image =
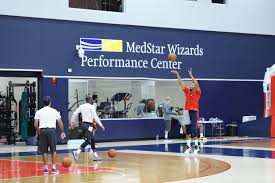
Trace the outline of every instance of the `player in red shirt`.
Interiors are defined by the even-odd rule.
[[[190,153],[191,151],[191,142],[190,135],[195,141],[195,147],[194,151],[195,153],[199,151],[198,141],[198,137],[197,118],[199,107],[199,101],[201,94],[201,90],[199,84],[195,78],[192,73],[192,69],[191,67],[188,71],[189,74],[192,79],[192,83],[189,89],[183,82],[178,71],[174,70],[170,71],[177,76],[178,82],[186,96],[185,109],[189,111],[189,114],[191,123],[190,125],[186,125],[187,148],[186,153]]]

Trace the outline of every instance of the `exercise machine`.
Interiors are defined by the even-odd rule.
[[[132,105],[132,103],[128,103],[127,105],[127,103],[130,99],[132,96],[132,94],[125,92],[121,93],[117,93],[111,97],[112,106],[115,110],[115,105],[119,102],[123,101],[124,107],[122,111],[113,111],[112,116],[114,118],[126,118],[128,117],[127,114]]]

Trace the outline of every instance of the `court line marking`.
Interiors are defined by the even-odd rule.
[[[253,150],[260,150],[271,151],[275,151],[275,148],[271,148],[257,147],[250,147],[234,146],[229,146],[231,145],[226,146],[218,145],[204,145],[204,147],[214,148],[218,148],[231,149],[238,149]]]
[[[108,170],[110,171],[105,170],[107,171],[103,170],[101,171],[106,172],[117,173],[121,175],[120,177],[110,180],[107,180],[103,179],[104,182],[108,181],[106,182],[111,182],[115,180],[124,179],[122,178],[126,177],[126,174],[121,172],[115,171]],[[99,182],[97,181],[87,181],[90,182]]]
[[[110,147],[110,146],[114,147],[125,146],[148,145],[161,144],[165,144],[165,143],[162,139],[157,142],[156,140],[152,140],[134,141],[122,141],[116,142],[116,144],[115,145],[109,142],[106,142],[98,143],[98,148],[106,147]],[[25,143],[23,144],[18,144],[15,146],[6,145],[0,146],[0,154],[9,153],[16,153],[21,152],[19,153],[30,152],[36,152],[37,148],[37,146],[26,146]],[[69,140],[67,145],[62,145],[58,144],[57,146],[57,150],[70,150],[74,148],[78,148],[83,142],[82,138],[77,140]],[[242,138],[236,137],[238,138],[229,138],[229,139],[225,137],[224,139],[207,138],[207,142],[213,142],[228,141],[255,140],[266,140],[266,138],[252,137],[247,138],[247,137]],[[180,143],[186,143],[186,139],[172,139],[172,142],[169,142],[169,144]],[[208,144],[211,145],[213,144]]]

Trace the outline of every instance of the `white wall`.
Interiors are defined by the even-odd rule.
[[[215,4],[211,3],[211,0],[196,0],[198,1],[184,0],[125,0],[125,13],[110,12],[91,10],[84,10],[68,8],[68,0],[10,0],[1,0],[0,14],[5,15],[9,15],[44,18],[92,22],[96,22],[116,24],[135,25],[155,27],[175,28],[182,29],[203,30],[227,32],[248,33],[270,35],[275,35],[275,23],[274,19],[275,15],[275,0],[227,0],[227,5]]]

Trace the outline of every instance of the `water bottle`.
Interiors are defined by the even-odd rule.
[[[156,138],[157,142],[159,139],[159,135],[157,133]]]

